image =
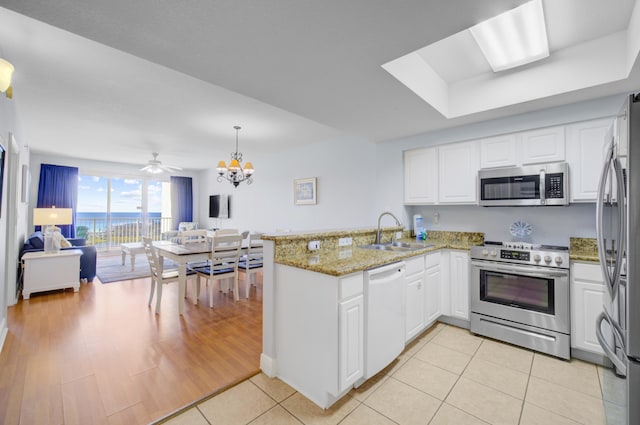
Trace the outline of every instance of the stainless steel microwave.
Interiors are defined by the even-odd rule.
[[[550,206],[569,205],[568,174],[568,165],[564,162],[515,167],[480,170],[478,176],[479,193],[480,197],[479,205],[484,206]]]

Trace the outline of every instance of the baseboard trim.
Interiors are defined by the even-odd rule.
[[[611,368],[613,365],[606,356],[576,348],[571,348],[571,358],[574,358],[588,362],[602,366]]]
[[[268,356],[266,354],[262,353],[260,357],[260,368],[264,374],[271,378],[276,377],[276,371],[277,373],[276,364],[276,359]]]
[[[4,343],[8,334],[8,329],[6,317],[5,316],[0,323],[0,352],[1,354],[4,344]]]
[[[440,322],[451,325],[466,329],[470,329],[470,321],[468,320],[458,318],[449,316],[441,315],[437,320]]]

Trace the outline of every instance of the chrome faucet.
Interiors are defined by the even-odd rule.
[[[384,215],[389,215],[395,219],[397,226],[402,226],[402,225],[400,221],[395,215],[388,211],[386,211],[381,213],[378,219],[377,227],[376,238],[375,244],[380,244],[381,242],[381,220]]]

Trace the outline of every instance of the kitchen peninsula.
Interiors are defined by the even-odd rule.
[[[381,243],[388,243],[397,237],[399,242],[411,242],[412,250],[382,250],[361,248],[375,241],[376,228],[274,234],[264,235],[263,304],[263,352],[261,356],[261,368],[268,376],[280,378],[321,407],[327,408],[355,386],[359,386],[368,377],[365,371],[365,360],[374,356],[366,347],[366,323],[377,311],[366,311],[367,293],[367,271],[386,265],[400,265],[406,272],[402,293],[403,325],[401,331],[405,342],[410,341],[441,317],[449,317],[454,324],[468,327],[468,251],[470,246],[483,243],[483,233],[429,232],[427,241],[412,241],[400,226],[383,228]],[[319,242],[319,250],[309,250],[310,242]],[[451,266],[462,268],[452,272]]]

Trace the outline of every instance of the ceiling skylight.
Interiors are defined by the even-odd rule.
[[[534,0],[468,28],[478,44],[494,72],[505,70],[543,59],[549,56],[549,48],[544,17],[541,0]]]

